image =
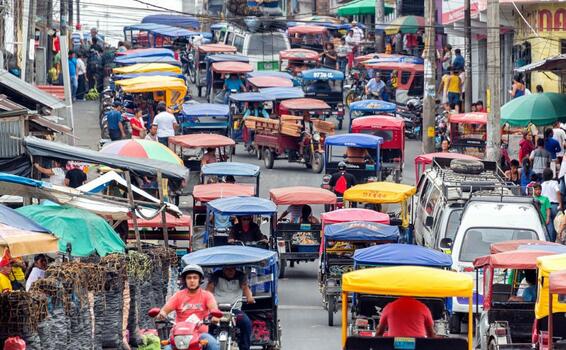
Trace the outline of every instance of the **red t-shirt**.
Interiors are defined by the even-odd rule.
[[[433,326],[433,321],[431,313],[427,306],[421,302],[413,298],[406,297],[402,297],[386,305],[382,312],[379,324],[387,326],[387,336],[394,337],[427,337],[426,329]]]
[[[142,128],[143,126],[142,122],[137,119],[138,118],[131,118],[130,120],[130,124],[137,127]],[[133,128],[132,129],[132,136],[140,137],[140,131]]]
[[[211,302],[215,300],[213,294],[200,288],[196,294],[189,294],[188,289],[184,289],[175,293],[166,303],[166,307],[176,310],[176,323],[186,321],[190,316],[194,314],[201,320],[205,319],[209,314],[211,310],[207,307]]]

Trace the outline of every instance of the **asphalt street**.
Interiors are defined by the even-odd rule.
[[[282,326],[282,349],[286,350],[305,349],[313,350],[340,349],[340,311],[335,316],[335,326],[330,328],[327,324],[327,312],[323,309],[317,280],[318,262],[303,264],[287,269],[286,277],[279,282],[279,313]],[[266,198],[270,188],[301,185],[320,187],[322,175],[313,173],[303,165],[289,163],[285,160],[277,160],[273,169],[269,170],[264,167],[263,162],[258,160],[254,157],[247,155],[239,145],[233,161],[245,162],[258,164],[262,167],[260,196]],[[91,102],[81,102],[74,105],[77,145],[96,149],[99,136],[98,127],[98,104]],[[409,184],[415,184],[414,159],[416,155],[421,153],[421,142],[406,140],[405,167],[403,173],[403,182]],[[318,214],[323,210],[322,206],[313,206],[313,213]],[[348,130],[345,124],[344,129]]]

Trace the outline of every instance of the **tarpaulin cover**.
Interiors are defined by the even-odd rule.
[[[181,62],[172,57],[166,56],[151,56],[147,57],[135,57],[129,58],[127,57],[116,63],[127,65],[142,64],[155,63],[159,63],[172,65],[177,66],[181,66]]]
[[[348,201],[366,203],[399,203],[405,201],[416,193],[416,187],[410,185],[387,182],[373,182],[354,186],[345,191],[343,198]]]
[[[376,148],[383,143],[383,138],[378,136],[366,134],[361,134],[344,134],[334,135],[327,137],[325,141],[325,145],[342,146],[354,147],[359,148]]]
[[[34,221],[23,215],[19,213],[13,209],[6,206],[0,204],[0,223],[14,227],[23,230],[36,232],[47,233],[51,233],[48,229],[38,224]]]
[[[9,173],[15,175],[27,177],[31,175],[32,164],[31,164],[29,156],[23,154],[23,155],[11,158],[0,158],[0,171],[2,172]]]
[[[296,48],[298,49],[290,49],[279,52],[280,60],[302,60],[317,61],[319,60],[319,56],[318,52],[311,50],[306,49],[302,49]]]
[[[352,130],[354,131],[358,129],[373,129],[400,130],[404,128],[404,121],[391,116],[385,115],[377,115],[373,116],[369,116],[361,117],[354,119],[351,123]]]
[[[152,23],[170,25],[170,26],[187,27],[197,29],[200,27],[200,23],[198,19],[191,16],[181,15],[159,14],[145,16],[142,20],[142,23]]]
[[[50,204],[48,205],[34,205],[26,206],[16,209],[20,213],[35,221],[53,232],[59,239],[58,245],[60,252],[66,252],[67,247],[67,243],[72,243],[72,248],[71,255],[83,257],[89,256],[95,253],[102,256],[112,253],[123,253],[125,249],[125,245],[119,236],[105,220],[99,216],[88,211],[64,206]]]
[[[355,221],[353,222],[341,223],[325,226],[324,233],[325,240],[348,241],[397,241],[399,237],[399,227],[387,225],[371,222]]]
[[[375,14],[376,0],[359,0],[349,2],[337,8],[337,12],[338,16],[373,15]],[[384,14],[387,15],[392,13],[394,9],[393,6],[388,3],[384,4]]]
[[[48,157],[66,160],[73,160],[104,165],[125,170],[129,170],[140,176],[156,176],[159,169],[164,177],[176,180],[182,180],[188,178],[188,169],[182,166],[157,160],[147,159],[142,160],[135,158],[104,154],[99,152],[72,146],[61,143],[44,140],[31,136],[24,138],[24,144],[27,150],[31,155],[36,156]]]
[[[431,164],[434,158],[460,159],[473,160],[479,160],[478,158],[470,155],[462,154],[458,153],[442,152],[437,152],[435,153],[431,153],[418,155],[415,159],[415,164]]]
[[[206,60],[211,63],[220,62],[238,62],[249,63],[249,57],[241,55],[231,54],[213,54],[215,55],[211,55],[207,56]]]
[[[241,62],[236,62],[230,61],[228,62],[217,62],[212,64],[212,70],[218,73],[245,73],[253,71],[253,67],[249,63]]]
[[[468,124],[478,124],[483,125],[487,124],[487,113],[477,112],[473,112],[471,113],[467,113],[453,114],[449,115],[449,123]]]
[[[540,245],[563,246],[557,243],[547,241],[533,240],[529,240],[525,239],[523,240],[515,240],[492,243],[490,246],[490,253],[492,254],[499,253],[516,250],[521,246],[534,245],[540,246]]]
[[[300,75],[304,80],[344,80],[344,73],[340,71],[330,69],[322,68],[317,68],[313,69],[302,71]]]
[[[324,34],[328,32],[328,28],[324,27],[325,26],[307,25],[297,25],[299,26],[294,26],[288,29],[288,33],[289,35],[298,34]]]
[[[256,102],[273,101],[274,99],[269,95],[265,93],[257,92],[243,92],[245,93],[240,93],[230,94],[230,100],[240,102]],[[273,79],[270,77],[262,77],[260,78]]]
[[[473,263],[475,268],[479,268],[487,266],[494,268],[519,269],[536,269],[537,258],[546,255],[553,255],[557,253],[546,251],[531,251],[527,250],[521,251],[514,250],[516,251],[510,251],[484,256],[476,258]]]
[[[442,252],[432,249],[415,245],[403,244],[384,244],[356,250],[354,254],[354,260],[356,264],[389,265],[397,266],[398,265],[403,265],[426,266],[431,267],[448,268],[452,266],[452,261],[451,256]]]
[[[248,83],[258,88],[279,87],[293,87],[293,81],[285,78],[280,77],[266,76],[260,76],[258,77],[251,77],[247,79]]]
[[[259,89],[260,92],[265,94],[269,96],[274,100],[279,100],[290,99],[301,98],[305,97],[303,89],[296,87],[291,88],[267,88]]]
[[[255,77],[279,77],[291,80],[295,79],[292,75],[286,72],[265,71],[253,71],[255,72],[250,72],[245,75],[250,78]]]
[[[330,109],[331,107],[325,102],[321,100],[309,98],[299,98],[295,99],[291,99],[287,100],[281,102],[281,107],[288,110],[317,110]]]
[[[201,175],[209,175],[226,176],[230,175],[235,176],[243,176],[254,177],[260,175],[260,167],[254,164],[235,162],[218,162],[204,165],[201,170]]]
[[[130,93],[150,92],[163,91],[174,91],[178,93],[177,99],[174,101],[169,101],[168,103],[175,102],[173,103],[178,103],[182,102],[185,96],[187,91],[187,87],[184,81],[180,79],[177,79],[169,81],[150,81],[146,83],[136,84],[122,87],[122,91]]]
[[[537,261],[538,275],[538,284],[537,301],[535,305],[535,315],[537,319],[548,316],[549,310],[549,277],[554,272],[566,270],[566,254],[561,254],[557,255],[540,257]],[[558,294],[553,294],[553,313],[566,312],[566,303],[558,301]]]
[[[231,146],[235,145],[235,141],[232,139],[222,135],[214,134],[189,134],[185,135],[181,135],[169,137],[169,143],[174,145],[178,145],[182,147],[193,148],[214,148],[227,146]]]
[[[384,224],[390,224],[390,218],[388,214],[374,211],[372,210],[360,208],[346,208],[344,209],[339,209],[334,211],[321,214],[321,219],[324,225],[331,224],[355,221],[359,221],[374,222]]]
[[[220,104],[206,103],[199,103],[197,104],[184,104],[182,110],[183,115],[190,117],[212,116],[223,117],[228,117],[230,113],[229,105]]]
[[[273,202],[278,205],[287,205],[310,204],[336,204],[336,195],[331,191],[317,187],[301,186],[293,186],[291,187],[275,188],[270,190],[270,197]]]
[[[207,203],[207,205],[212,211],[228,215],[260,215],[276,213],[277,211],[276,205],[271,201],[263,198],[253,197],[231,197],[227,198],[218,199]]]
[[[216,43],[217,44],[207,44],[199,46],[198,49],[200,52],[207,53],[224,53],[235,52],[238,50],[235,46]]]
[[[164,63],[147,63],[145,64],[137,64],[123,67],[113,68],[113,73],[118,74],[144,73],[153,72],[171,72],[181,74],[181,68],[177,66]]]
[[[355,111],[365,112],[380,113],[391,113],[396,112],[397,107],[395,103],[388,102],[379,100],[363,100],[357,101],[351,103],[349,107],[351,113]]]
[[[512,126],[525,127],[532,123],[538,126],[546,126],[551,124],[558,120],[563,122],[566,121],[566,95],[560,93],[548,92],[520,96],[513,99],[501,107],[501,117],[500,121],[501,125],[506,123]]]
[[[266,249],[252,247],[238,246],[218,246],[200,250],[185,255],[181,258],[185,264],[197,264],[203,267],[239,266],[264,263],[269,266],[274,265],[277,261],[277,253]]]
[[[140,49],[133,49],[122,52],[118,52],[115,54],[119,57],[122,57],[136,55],[136,57],[155,56],[167,56],[174,57],[174,53],[172,50],[165,48],[142,48]]]
[[[429,267],[403,266],[395,267],[381,267],[364,269],[351,272],[342,275],[342,291],[379,295],[427,297],[437,297],[442,298],[451,296],[472,298],[473,288],[473,279],[471,275]]]
[[[194,186],[193,193],[193,197],[197,200],[203,202],[207,202],[221,198],[233,197],[238,196],[253,196],[255,193],[255,186],[247,184],[218,183],[217,183],[212,184],[203,184]]]
[[[566,294],[566,271],[562,271],[558,272],[554,272],[550,273],[549,284],[550,285],[549,289],[551,293],[558,294]]]

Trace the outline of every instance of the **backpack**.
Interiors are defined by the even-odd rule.
[[[335,186],[334,189],[335,192],[342,194],[347,190],[348,186],[348,184],[345,176],[343,175],[341,175],[337,181]]]

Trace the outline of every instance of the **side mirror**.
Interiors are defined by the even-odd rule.
[[[425,226],[430,227],[428,228],[432,228],[434,221],[433,217],[429,215],[429,216],[426,217],[425,222]]]
[[[211,316],[215,318],[222,318],[224,314],[223,313],[222,311],[218,310],[212,310],[210,313]]]
[[[160,312],[160,308],[156,307],[152,308],[148,311],[148,316],[152,318],[155,318]]]
[[[453,242],[451,238],[444,238],[440,241],[439,246],[441,249],[442,250],[449,250],[452,248]]]

